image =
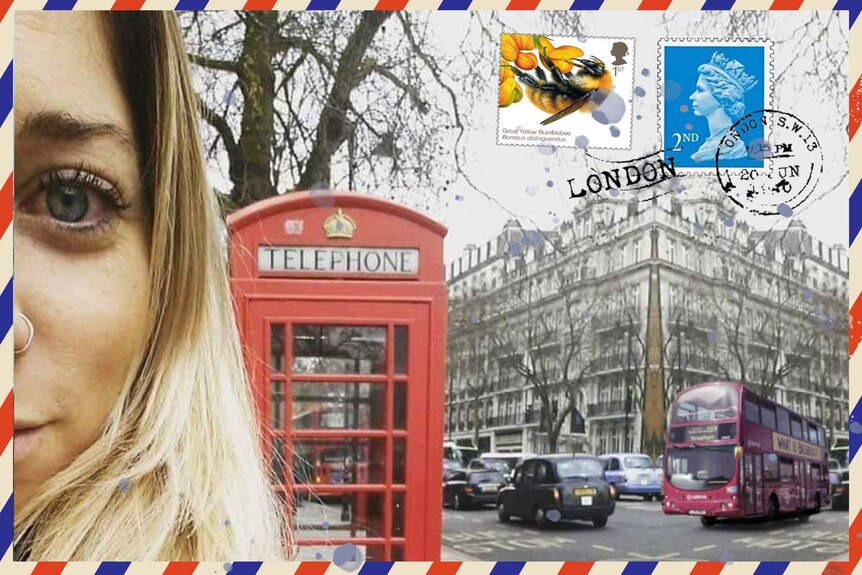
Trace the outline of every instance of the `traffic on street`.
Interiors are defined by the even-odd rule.
[[[711,528],[703,527],[696,517],[663,515],[660,502],[646,502],[639,498],[624,496],[616,502],[615,512],[603,528],[595,528],[591,523],[559,521],[540,529],[529,521],[515,519],[502,524],[492,506],[456,511],[447,507],[443,513],[443,546],[469,558],[485,561],[605,561],[611,560],[650,561],[825,561],[848,552],[848,512],[825,509],[805,523],[791,517],[774,521],[754,520],[720,523]]]

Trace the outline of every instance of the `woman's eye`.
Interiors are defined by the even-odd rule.
[[[70,223],[77,223],[83,220],[89,210],[90,204],[90,200],[86,192],[78,187],[67,185],[53,187],[46,192],[46,202],[49,213],[54,218],[63,222]]]

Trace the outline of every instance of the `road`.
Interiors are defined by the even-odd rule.
[[[772,523],[762,521],[745,523],[719,524],[711,528],[702,527],[699,520],[693,517],[663,515],[660,502],[647,502],[625,498],[617,503],[615,511],[604,528],[595,528],[587,522],[561,522],[541,531],[514,518],[507,524],[500,523],[494,508],[458,511],[446,508],[443,515],[443,546],[479,560],[510,561],[562,561],[638,560],[647,561],[667,560],[710,561],[824,561],[848,552],[848,512],[826,509],[805,523],[795,519],[785,519]]]

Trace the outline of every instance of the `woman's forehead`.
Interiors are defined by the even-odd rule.
[[[53,12],[20,12],[15,15],[15,80],[16,132],[32,114],[62,113],[86,120],[115,125],[122,130],[131,133],[132,129],[131,113],[120,83],[110,48],[108,29],[103,19],[95,13]]]

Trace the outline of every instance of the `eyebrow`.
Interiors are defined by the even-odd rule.
[[[110,122],[101,122],[75,116],[68,112],[62,111],[43,111],[28,115],[23,121],[19,136],[23,137],[32,136],[64,141],[85,140],[107,137],[118,141],[129,147],[133,152],[135,148],[133,140],[128,131]]]

